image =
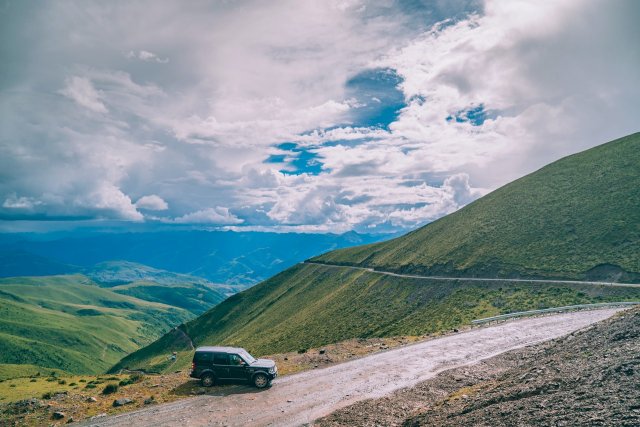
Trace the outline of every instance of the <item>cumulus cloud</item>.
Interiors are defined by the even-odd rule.
[[[490,190],[562,156],[638,130],[640,52],[633,43],[640,38],[636,18],[640,8],[635,1],[569,0],[561,2],[474,0],[439,2],[305,2],[281,0],[275,2],[155,3],[52,2],[36,7],[28,2],[10,2],[0,20],[7,37],[0,38],[0,51],[8,58],[0,88],[0,219],[84,219],[151,220],[242,228],[314,231],[392,231],[414,227],[460,208]],[[390,123],[381,127],[361,118],[368,112],[385,108],[387,90],[400,91],[398,111],[384,111]],[[354,89],[353,78],[378,69],[397,77],[398,88],[377,88],[375,79]]]
[[[222,207],[218,207],[214,208],[209,208],[189,213],[175,219],[175,223],[188,224],[208,224],[215,225],[238,224],[242,223],[244,221],[231,213],[228,208]]]
[[[149,210],[158,211],[168,210],[168,206],[167,202],[157,195],[153,194],[154,195],[147,195],[142,197],[136,201],[135,206],[136,208]]]

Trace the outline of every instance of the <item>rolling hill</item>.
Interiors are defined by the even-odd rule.
[[[242,289],[243,287],[220,284],[214,284],[202,278],[166,271],[127,261],[112,261],[100,263],[82,272],[100,286],[109,288],[116,293],[133,296],[143,300],[165,304],[187,310],[196,315],[200,314],[222,301],[228,296]]]
[[[22,277],[0,279],[0,369],[5,377],[24,371],[26,365],[31,370],[38,368],[54,368],[73,373],[97,373],[102,372],[121,358],[154,340],[172,327],[192,317],[191,313],[185,310],[124,295],[100,287],[83,275],[66,275],[68,276]]]
[[[458,327],[476,318],[529,309],[594,302],[640,300],[640,288],[578,284],[477,281],[465,280],[464,276],[507,277],[585,278],[623,281],[637,278],[640,272],[640,134],[634,134],[558,161],[499,189],[453,214],[399,238],[387,242],[335,251],[313,259],[317,262],[336,265],[299,264],[250,289],[233,296],[198,318],[179,327],[152,344],[126,357],[114,367],[142,367],[154,370],[170,369],[165,356],[172,350],[181,354],[177,364],[188,364],[192,345],[223,344],[243,346],[259,355],[314,347],[354,337],[420,335]],[[340,265],[373,267],[378,270],[459,276],[458,280],[443,281],[388,276],[371,271],[345,268]]]

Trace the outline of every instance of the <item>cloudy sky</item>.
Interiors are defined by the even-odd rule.
[[[181,225],[267,230],[388,232],[416,227],[458,209],[481,195],[559,158],[639,130],[640,107],[640,2],[629,0],[474,0],[180,1],[0,1],[0,231],[108,221],[120,224]]]

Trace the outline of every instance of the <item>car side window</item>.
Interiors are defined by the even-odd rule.
[[[230,365],[235,366],[240,366],[245,364],[245,363],[241,357],[235,354],[231,354],[229,355],[230,359]]]
[[[203,353],[196,353],[195,358],[195,362],[198,364],[210,363],[212,360],[212,355],[211,353],[207,353],[201,352]]]
[[[223,353],[215,353],[213,359],[213,363],[216,365],[228,365],[229,363],[229,359],[227,354]]]

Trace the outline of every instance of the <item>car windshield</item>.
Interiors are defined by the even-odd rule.
[[[238,353],[248,364],[250,364],[254,363],[256,359],[249,354],[249,353],[243,350]]]

